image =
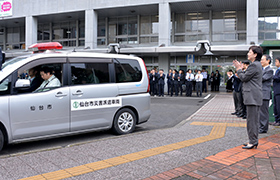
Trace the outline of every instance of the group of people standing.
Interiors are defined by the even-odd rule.
[[[231,114],[241,117],[245,117],[247,120],[247,132],[249,139],[248,143],[243,144],[243,149],[248,149],[257,148],[258,144],[258,134],[263,133],[267,133],[269,125],[269,101],[272,97],[271,96],[271,84],[273,81],[274,101],[274,108],[275,122],[270,124],[274,126],[280,126],[280,58],[275,58],[275,64],[277,68],[278,68],[274,76],[273,74],[273,70],[270,66],[271,62],[271,57],[268,55],[263,55],[263,49],[259,46],[251,46],[247,55],[249,62],[239,62],[236,60],[232,61],[236,69],[235,75],[232,71],[228,71],[229,81],[227,82],[231,82],[233,87],[233,95],[235,108],[235,112]]]
[[[203,68],[202,71],[196,69],[194,72],[189,68],[186,73],[182,70],[177,71],[176,69],[170,69],[168,74],[166,76],[162,68],[157,73],[156,69],[152,69],[149,74],[150,82],[150,94],[153,96],[164,96],[165,76],[167,79],[167,83],[168,95],[173,96],[173,95],[178,96],[178,95],[183,96],[183,91],[187,97],[191,97],[193,91],[196,91],[196,95],[201,98],[203,92],[207,93],[208,85],[211,85],[211,91],[219,91],[220,82],[221,76],[217,69],[216,73],[212,72],[211,75],[208,74],[205,68]]]

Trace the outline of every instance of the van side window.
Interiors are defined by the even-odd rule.
[[[139,62],[136,60],[118,59],[116,59],[115,62],[116,81],[117,83],[126,82],[137,82],[141,81],[142,77],[142,74]]]
[[[0,95],[6,95],[10,94],[11,81],[12,77],[11,79],[12,76],[11,75],[9,76],[1,82],[0,83]]]
[[[71,66],[71,77],[72,85],[90,84],[94,84],[109,83],[109,74],[108,63],[72,63]]]

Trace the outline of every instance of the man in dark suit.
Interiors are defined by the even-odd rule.
[[[241,87],[241,81],[237,76],[237,74],[233,74],[232,78],[233,80],[233,94],[235,109],[235,113],[231,113],[234,114],[238,117],[243,117],[242,101],[242,97],[241,93],[243,93],[239,90],[241,90],[240,85]]]
[[[159,89],[158,94],[159,98],[160,96],[164,97],[164,92],[165,78],[164,70],[162,69],[159,70],[158,79],[158,89]]]
[[[158,87],[156,87],[158,79],[157,79],[158,77],[156,71],[155,73],[155,69],[152,69],[150,75],[149,79],[150,77],[150,86],[151,90],[150,88],[150,93],[152,96],[156,96],[157,95],[156,92],[156,88]]]
[[[183,90],[183,89],[182,85],[185,84],[185,78],[184,71],[183,70],[179,70],[178,79],[178,86],[179,90],[177,91],[180,91],[180,96],[182,96]]]
[[[43,80],[40,76],[38,72],[39,72],[39,69],[35,67],[34,67],[30,69],[29,68],[28,72],[30,83],[30,87],[27,89],[22,91],[25,92],[32,92],[34,91],[42,84]]]
[[[171,85],[172,71],[172,69],[170,69],[168,74],[167,75],[167,85],[168,91],[168,95],[170,95]]]
[[[269,66],[271,62],[271,57],[268,55],[263,55],[261,59],[261,64],[263,68],[262,83],[263,101],[262,105],[260,108],[260,118],[259,120],[260,124],[259,129],[259,133],[267,133],[268,129],[269,117],[269,101],[271,98],[271,86],[273,75],[273,69]]]
[[[262,104],[262,67],[260,61],[263,54],[262,48],[259,46],[251,46],[247,55],[249,60],[252,62],[248,67],[246,71],[242,71],[243,64],[242,64],[236,60],[232,62],[236,68],[238,76],[243,83],[243,93],[244,103],[247,107],[247,131],[249,139],[249,143],[244,144],[243,149],[248,149],[257,148],[258,144],[259,121],[259,111]]]
[[[280,126],[280,57],[277,57],[275,60],[275,65],[278,69],[276,71],[275,75],[273,77],[273,83],[274,99],[274,110],[275,122],[271,125],[276,126]]]
[[[171,95],[172,97],[174,92],[175,92],[175,96],[178,96],[178,84],[179,86],[178,81],[178,74],[176,70],[174,69],[172,74],[171,83]]]

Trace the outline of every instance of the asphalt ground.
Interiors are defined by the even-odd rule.
[[[206,93],[202,97],[198,98],[194,96],[195,97],[184,97],[186,96],[172,97],[168,96],[162,97],[151,97],[151,109],[152,113],[150,118],[148,122],[142,124],[137,126],[134,133],[139,133],[152,130],[166,128],[170,128],[176,125],[190,116],[196,111],[200,108],[206,103],[214,96],[213,94],[206,99],[205,96],[210,95]],[[110,131],[101,131],[99,132],[94,132],[78,135],[56,138],[45,140],[15,144],[9,145],[3,149],[0,153],[0,158],[4,156],[13,156],[17,154],[26,153],[33,151],[43,151],[49,149],[66,147],[75,144],[87,143],[87,142],[99,140],[106,138],[115,137]]]
[[[95,179],[125,180],[146,179],[171,179],[171,176],[181,179],[198,179],[205,177],[204,179],[257,179],[257,177],[263,177],[260,179],[267,179],[266,169],[264,168],[266,164],[261,161],[255,159],[265,155],[269,156],[268,164],[274,163],[275,167],[280,167],[277,159],[273,158],[280,158],[278,151],[280,145],[279,136],[273,136],[280,133],[280,128],[270,126],[269,133],[259,135],[260,141],[260,147],[256,150],[242,150],[242,144],[248,141],[246,129],[246,121],[230,114],[234,109],[233,104],[232,95],[227,93],[222,93],[217,95],[209,101],[201,108],[190,116],[175,126],[168,128],[164,128],[142,131],[122,136],[112,136],[83,143],[41,151],[24,153],[13,156],[4,156],[0,157],[0,179],[21,179],[25,180],[44,179],[90,180]],[[233,170],[225,171],[228,164],[234,168],[239,167],[241,171],[236,174]],[[173,176],[171,172],[173,173],[185,167],[185,172],[181,172],[181,176]],[[279,177],[279,172],[270,168],[275,178]],[[247,164],[252,164],[252,168],[245,168]],[[221,170],[220,174],[214,174]],[[223,176],[227,178],[218,178]],[[212,168],[213,172],[209,172]]]
[[[232,96],[231,94],[223,93],[217,95],[209,101],[201,108],[193,114],[175,126],[168,128],[164,128],[142,131],[123,136],[112,136],[84,143],[78,144],[41,151],[18,154],[15,156],[2,156],[0,159],[0,179],[22,179],[26,180],[37,179],[76,179],[80,180],[105,179],[119,180],[151,179],[168,179],[162,173],[167,172],[175,168],[186,166],[190,163],[201,169],[194,171],[201,174],[190,173],[177,178],[198,179],[203,176],[200,170],[206,170],[205,159],[214,160],[214,164],[216,168],[217,163],[235,163],[224,158],[224,161],[217,159],[223,151],[228,151],[236,154],[242,151],[241,144],[248,141],[246,130],[246,121],[230,114],[234,110]],[[260,138],[268,137],[274,134],[280,133],[279,128],[275,127],[270,127],[268,134],[261,134]],[[272,143],[261,140],[260,149],[268,150]],[[250,158],[253,151],[243,152]],[[248,170],[252,173],[252,168]],[[196,163],[202,160],[202,163]],[[249,176],[254,178],[258,176]]]

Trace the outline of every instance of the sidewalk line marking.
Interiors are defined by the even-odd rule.
[[[204,99],[208,99],[211,95],[212,94],[208,94],[205,98],[204,96]]]
[[[213,127],[209,135],[204,136],[175,143],[157,147],[141,151],[120,156],[99,161],[78,166],[51,172],[42,174],[21,179],[22,180],[39,180],[43,179],[50,180],[58,180],[77,176],[103,169],[138,160],[157,155],[176,150],[188,147],[194,145],[217,139],[224,137],[226,130],[227,126],[233,127],[237,126],[230,126],[235,123],[220,123],[198,122],[194,122],[190,124],[193,125],[213,126]]]

